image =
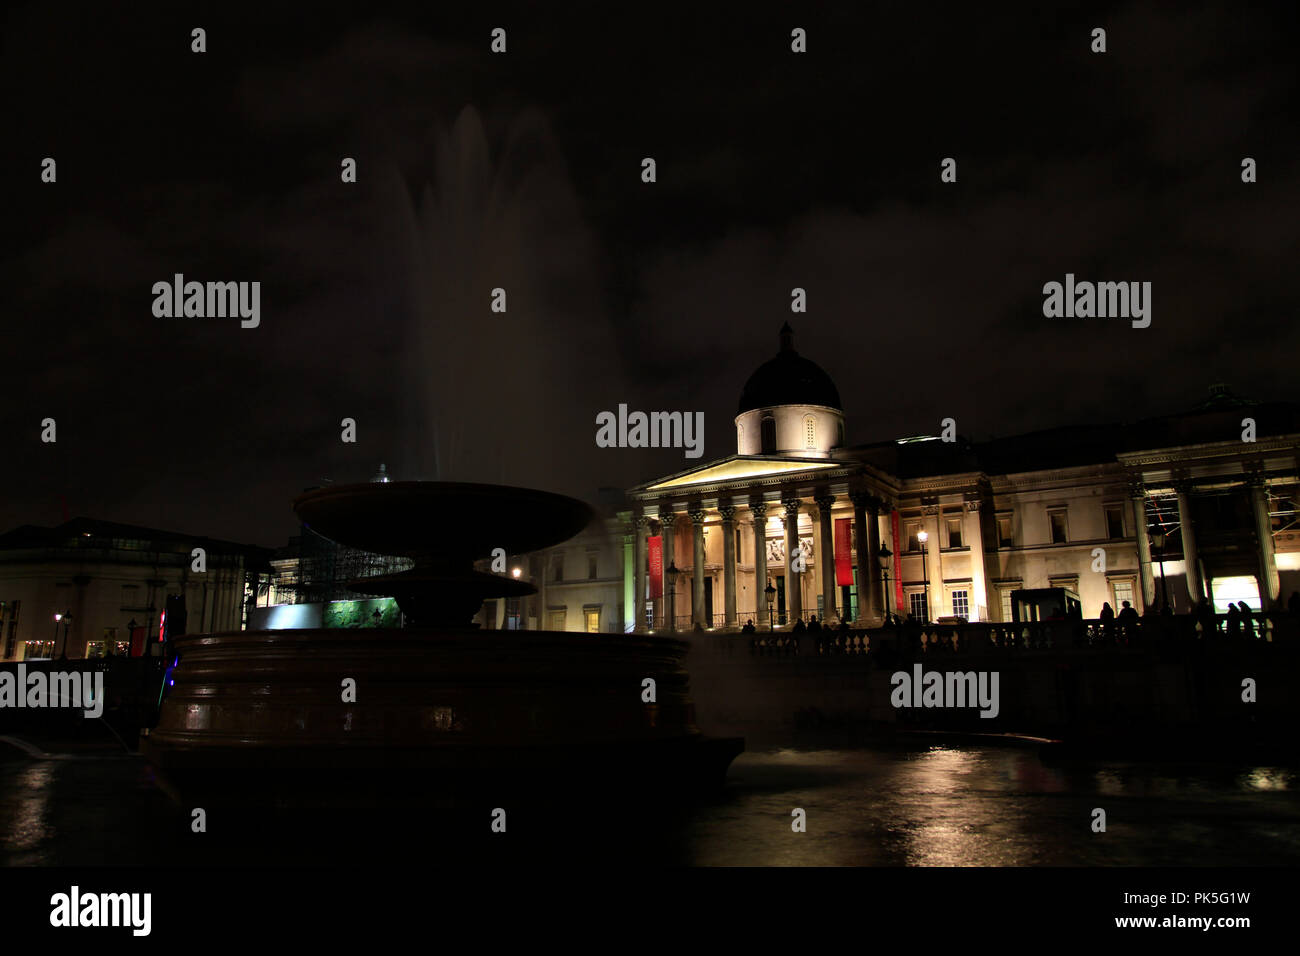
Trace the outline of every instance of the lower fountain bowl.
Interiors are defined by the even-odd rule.
[[[648,636],[407,628],[403,630],[283,630],[188,636],[176,641],[179,657],[158,723],[141,746],[175,797],[183,803],[355,805],[451,805],[487,794],[527,794],[564,784],[628,795],[703,793],[720,786],[743,740],[703,738],[696,726],[684,663],[686,642]],[[647,679],[654,681],[654,702],[646,702]]]

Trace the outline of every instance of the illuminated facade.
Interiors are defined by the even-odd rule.
[[[0,660],[17,661],[65,656],[70,659],[145,652],[156,642],[167,595],[185,595],[188,630],[191,634],[240,629],[247,601],[269,569],[270,550],[142,527],[78,518],[53,528],[24,526],[0,536]],[[193,571],[194,548],[204,548],[205,573]]]
[[[1182,613],[1204,595],[1222,611],[1229,600],[1270,608],[1300,586],[1300,528],[1296,522],[1300,406],[1243,402],[1218,386],[1207,403],[1187,413],[1124,426],[1070,427],[982,443],[926,436],[847,447],[838,392],[827,374],[795,351],[790,327],[781,330],[780,351],[746,382],[736,418],[737,454],[638,486],[627,493],[633,507],[625,516],[627,593],[640,596],[625,609],[624,629],[708,629],[791,624],[798,618],[876,626],[887,612],[930,619],[1008,620],[1012,590],[1063,586],[1079,594],[1087,618],[1128,601],[1140,612],[1165,600]],[[660,554],[666,572],[660,582],[650,565]],[[1242,440],[1248,421],[1255,440]]]

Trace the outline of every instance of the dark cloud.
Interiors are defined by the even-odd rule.
[[[734,403],[749,372],[774,351],[778,326],[790,317],[800,349],[834,375],[849,414],[849,438],[863,441],[929,430],[949,414],[978,438],[1079,421],[1136,418],[1194,404],[1214,380],[1261,399],[1294,399],[1297,141],[1292,9],[1238,13],[1227,3],[1192,9],[1085,5],[923,16],[903,6],[812,15],[778,6],[663,10],[626,22],[601,5],[555,15],[533,7],[297,14],[253,7],[201,18],[166,6],[72,12],[34,5],[11,12],[2,43],[9,101],[2,284],[6,333],[0,421],[10,439],[0,498],[0,524],[58,521],[64,498],[73,512],[275,544],[294,528],[287,501],[305,484],[366,478],[381,459],[400,476],[449,476],[535,485],[591,497],[599,485],[627,486],[684,466],[680,453],[595,449],[594,414],[618,406],[705,411],[709,458],[732,451]],[[1083,278],[1151,280],[1156,314],[1146,331],[1108,320],[1044,320],[1040,287],[1069,271]],[[150,286],[178,271],[194,278],[263,281],[263,327],[241,331],[236,320],[155,320]],[[509,55],[487,53],[488,29],[509,29]],[[35,181],[42,156],[59,159],[57,187]],[[809,29],[809,55],[787,52],[794,22]],[[205,21],[210,53],[189,54],[189,30]],[[790,287],[808,289],[809,314],[789,316]],[[488,313],[488,289],[508,289],[508,316]],[[1088,54],[1088,31],[1107,27],[1110,53]],[[958,158],[959,184],[939,184],[938,160]],[[59,419],[59,445],[39,444],[39,421]],[[340,443],[341,417],[357,417],[362,442]],[[1260,183],[1239,182],[1241,156],[1259,160]],[[339,183],[341,157],[358,159],[360,183]],[[641,157],[658,159],[659,183],[639,182]]]

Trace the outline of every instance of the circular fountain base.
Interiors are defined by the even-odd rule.
[[[432,629],[366,630],[259,631],[184,637],[176,642],[180,658],[157,725],[141,746],[177,800],[191,806],[440,806],[552,794],[573,788],[628,797],[700,794],[721,785],[728,765],[744,747],[739,739],[707,739],[696,728],[684,664],[686,642],[646,636]],[[655,682],[655,702],[643,701],[647,677]]]

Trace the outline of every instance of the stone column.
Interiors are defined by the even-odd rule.
[[[644,514],[634,515],[634,580],[633,589],[634,633],[644,633],[646,629],[644,608],[647,591],[647,519]]]
[[[1204,594],[1200,578],[1197,550],[1191,512],[1190,501],[1191,484],[1186,481],[1179,481],[1176,486],[1178,501],[1180,526],[1183,548],[1185,579],[1190,600],[1194,607]]]
[[[981,516],[981,501],[977,498],[968,498],[965,502],[965,521],[963,522],[965,541],[969,548],[972,583],[972,593],[971,621],[989,620],[988,609],[989,605]]]
[[[1130,499],[1132,507],[1141,583],[1143,610],[1155,603],[1155,581],[1152,568],[1150,542],[1147,530],[1146,493],[1143,485],[1136,481],[1130,484]],[[1117,614],[1121,608],[1114,608]]]
[[[663,553],[662,557],[664,584],[663,612],[667,628],[670,632],[676,630],[675,583],[674,576],[669,574],[668,570],[674,563],[673,531],[676,518],[676,514],[670,510],[661,510],[659,517],[663,528]]]
[[[782,502],[785,513],[785,553],[786,597],[788,621],[792,626],[794,621],[801,618],[803,612],[801,587],[802,575],[794,570],[793,563],[794,552],[799,546],[798,519],[801,502],[797,499],[786,499]]]
[[[1280,598],[1280,580],[1276,562],[1271,521],[1268,510],[1266,486],[1263,476],[1259,474],[1249,476],[1248,482],[1256,526],[1261,574],[1261,598],[1265,610],[1271,610],[1274,603]]]
[[[929,536],[925,546],[924,562],[926,567],[923,576],[928,582],[926,594],[926,605],[929,618],[931,622],[942,616],[943,582],[940,554],[940,529],[939,524],[940,506],[936,504],[923,506],[923,527]]]
[[[854,506],[854,522],[856,545],[856,561],[858,581],[858,615],[854,623],[859,627],[874,626],[882,616],[879,604],[879,551],[878,526],[875,518],[877,506],[874,497],[861,493],[850,496]],[[867,516],[869,510],[872,516],[869,523]]]
[[[706,513],[702,510],[692,510],[689,514],[693,527],[692,603],[692,623],[706,628],[712,626],[712,622],[705,617],[706,607],[704,592],[704,568],[705,560],[704,527]]]
[[[737,596],[735,532],[735,507],[728,504],[719,507],[722,524],[724,563],[724,608],[725,614],[724,623],[727,628],[737,627]]]
[[[817,558],[821,568],[821,577],[823,596],[823,625],[838,616],[836,596],[836,572],[834,554],[832,508],[836,498],[832,495],[827,494],[819,496],[815,499],[819,512],[819,524],[821,540],[820,553]]]
[[[750,497],[750,509],[753,527],[755,546],[755,616],[754,621],[756,628],[767,612],[765,590],[768,585],[766,557],[766,505],[758,495]]]

